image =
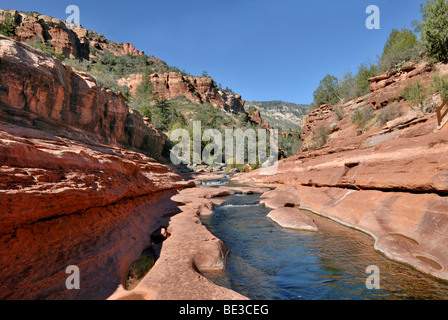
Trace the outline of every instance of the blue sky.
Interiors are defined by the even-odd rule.
[[[194,75],[201,75],[204,70],[224,87],[228,86],[247,100],[281,100],[298,103],[312,103],[313,93],[322,78],[328,73],[339,77],[349,70],[355,72],[361,63],[375,60],[381,53],[388,36],[393,28],[411,27],[411,21],[420,19],[420,0],[306,0],[214,0],[166,0],[110,1],[92,0],[88,1],[42,0],[2,0],[0,8],[35,11],[66,20],[65,8],[71,4],[79,5],[81,13],[81,26],[103,34],[112,41],[133,43],[136,48],[165,61],[170,65],[175,66]],[[368,5],[377,5],[381,11],[381,30],[369,30],[364,26],[368,16],[365,12]]]

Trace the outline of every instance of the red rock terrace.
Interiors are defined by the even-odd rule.
[[[179,190],[196,185],[185,181],[170,168],[157,162],[146,154],[157,154],[166,137],[155,129],[147,126],[138,113],[130,110],[121,96],[97,87],[95,80],[88,75],[71,69],[50,56],[11,39],[0,36],[0,81],[1,85],[0,104],[0,270],[0,299],[106,299],[125,283],[128,269],[150,243],[150,236],[162,227],[167,227],[172,216],[180,212],[178,204],[171,199]],[[197,291],[196,299],[216,296],[221,299],[245,298],[235,293],[221,288],[203,278],[193,268],[189,278],[183,279],[187,285],[199,276],[209,291]],[[80,267],[83,290],[67,290],[65,286],[66,269],[70,264]],[[203,237],[196,240],[187,259],[194,259],[203,242],[208,243],[213,236],[202,229]],[[220,246],[208,250],[212,255],[222,250]],[[180,216],[187,221],[197,218]],[[179,237],[170,229],[172,237]],[[163,298],[163,290],[157,294]]]
[[[361,98],[333,106],[324,105],[305,117],[303,132],[304,145],[300,154],[280,162],[277,174],[270,176],[260,176],[257,171],[237,175],[234,179],[238,183],[268,185],[276,189],[263,195],[265,204],[274,209],[292,206],[310,211],[371,235],[375,240],[375,248],[391,259],[409,265],[422,272],[448,281],[448,250],[446,244],[448,240],[448,163],[445,158],[448,151],[448,130],[439,128],[433,106],[440,105],[440,96],[432,96],[433,102],[426,113],[406,107],[401,115],[381,126],[361,132],[351,119],[356,110],[370,107],[383,112],[404,103],[400,96],[405,85],[417,79],[427,84],[435,73],[447,74],[446,65],[436,65],[432,68],[425,64],[408,64],[398,74],[396,69],[371,79],[371,93]],[[328,141],[323,147],[313,150],[314,138],[319,127],[328,128]],[[342,110],[343,116],[339,121],[336,109]],[[277,213],[277,219],[286,220]]]

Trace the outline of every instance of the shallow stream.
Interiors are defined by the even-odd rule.
[[[208,278],[217,284],[234,290],[252,299],[269,300],[332,299],[448,299],[448,285],[441,283],[406,266],[390,261],[373,249],[374,241],[370,236],[343,226],[325,218],[312,215],[319,229],[319,233],[293,231],[282,228],[266,217],[270,210],[259,204],[259,195],[234,195],[226,198],[226,203],[214,209],[214,215],[203,217],[202,221],[214,235],[221,239],[230,250],[227,260],[226,270],[222,275],[206,274]],[[366,273],[366,268],[372,265],[378,266],[380,271],[380,289],[366,289],[366,279],[371,275]]]

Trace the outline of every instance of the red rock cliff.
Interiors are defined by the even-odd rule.
[[[208,77],[188,77],[184,76],[179,72],[172,72],[164,74],[156,73],[150,76],[150,80],[153,85],[155,94],[164,99],[170,99],[179,96],[184,96],[191,101],[198,104],[209,103],[216,107],[219,106],[223,110],[237,114],[245,112],[244,107],[245,102],[240,95],[226,92],[217,87],[213,79]],[[130,92],[134,94],[142,82],[143,75],[139,74],[134,74],[127,78],[119,79],[119,85],[125,85],[130,88]]]
[[[10,15],[14,24],[14,39],[23,42],[40,40],[44,43],[50,43],[57,53],[61,53],[67,58],[72,57],[80,60],[84,59],[88,60],[91,55],[90,46],[100,50],[108,50],[117,56],[126,55],[144,55],[144,52],[138,50],[130,43],[119,44],[105,39],[104,36],[99,35],[95,32],[90,31],[81,27],[71,29],[67,28],[66,21],[43,15],[36,13],[25,13],[14,10],[0,10],[0,22],[5,22],[7,15]],[[165,64],[159,60],[158,63]]]
[[[78,59],[88,59],[89,55],[89,40],[87,34],[87,30],[81,28],[72,30],[67,27],[64,21],[43,15],[37,14],[26,14],[13,10],[6,11],[0,9],[0,22],[4,22],[7,14],[12,16],[15,26],[15,39],[23,42],[30,41],[34,41],[38,39],[44,43],[49,42],[54,47],[56,52],[61,53],[67,57],[73,56]]]
[[[163,134],[145,124],[139,113],[130,109],[125,102],[124,96],[114,94],[111,90],[100,89],[93,78],[88,74],[76,71],[54,59],[48,55],[2,36],[0,40],[0,81],[1,91],[0,98],[2,119],[60,133],[64,133],[72,137],[77,137],[87,140],[130,147],[156,155],[160,153],[166,138]]]
[[[125,279],[128,267],[150,243],[149,236],[168,217],[176,212],[176,205],[168,199],[179,189],[189,185],[168,167],[157,162],[142,152],[157,153],[165,139],[159,132],[147,126],[139,114],[130,110],[121,96],[98,88],[94,80],[89,75],[75,71],[44,53],[35,50],[19,42],[0,36],[0,271],[0,299],[106,299]],[[65,286],[65,270],[70,264],[80,267],[82,290],[69,291]]]
[[[277,173],[271,176],[261,176],[258,171],[239,175],[236,180],[243,183],[256,183],[269,184],[277,189],[263,196],[267,205],[276,208],[295,206],[335,220],[340,223],[366,232],[375,239],[375,248],[391,259],[410,265],[423,272],[448,281],[448,254],[446,247],[448,236],[448,164],[446,157],[448,150],[448,129],[438,130],[434,108],[440,101],[438,95],[430,96],[426,103],[425,114],[418,108],[401,99],[402,91],[405,86],[419,79],[427,87],[435,72],[446,73],[448,66],[438,65],[432,70],[425,64],[409,64],[399,73],[395,70],[371,79],[372,93],[360,98],[333,106],[324,105],[305,117],[303,130],[304,146],[300,154],[280,162]],[[371,117],[360,127],[352,121],[355,112],[375,108]],[[310,150],[315,136],[319,136],[319,127],[326,128],[327,140],[317,150]]]

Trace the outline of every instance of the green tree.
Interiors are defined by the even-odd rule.
[[[368,94],[370,91],[370,84],[368,79],[375,76],[378,72],[378,67],[373,64],[364,64],[364,63],[359,66],[357,74],[354,77],[351,72],[346,73],[343,78],[339,82],[338,94],[342,99],[349,100]]]
[[[147,103],[140,107],[139,111],[142,115],[151,119],[151,123],[158,129],[164,132],[168,132],[174,128],[182,128],[186,125],[186,121],[182,114],[179,113],[176,108],[175,105],[168,100],[162,98],[155,101],[155,103]]]
[[[407,61],[416,60],[420,57],[423,51],[423,46],[414,33],[410,30],[404,28],[401,30],[393,29],[384,47],[383,52],[381,59],[380,65],[381,71],[385,71],[402,63]]]
[[[3,36],[11,37],[15,36],[15,26],[13,18],[10,12],[6,12],[4,18],[4,22],[2,23],[0,23],[0,34],[5,35]]]
[[[320,82],[319,86],[313,94],[314,96],[314,100],[312,104],[312,108],[315,109],[324,104],[332,105],[338,103],[341,99],[338,93],[339,89],[339,84],[337,78],[331,75],[326,75]]]
[[[354,93],[355,85],[355,79],[352,72],[347,72],[342,78],[339,82],[338,87],[339,96],[343,99],[348,100],[353,99],[355,95]]]
[[[378,72],[378,68],[376,65],[372,64],[361,64],[355,77],[354,84],[355,85],[354,96],[353,98],[359,97],[368,94],[370,91],[370,84],[368,80],[369,79],[375,76]]]
[[[446,75],[442,76],[438,74],[437,74],[433,77],[430,88],[432,94],[437,93],[439,93],[442,100],[445,100],[448,96],[448,76]]]
[[[402,95],[403,95],[404,99],[410,103],[412,108],[416,105],[419,106],[421,111],[424,112],[425,102],[426,99],[428,95],[427,89],[424,87],[420,80],[416,80],[416,81],[411,84],[410,84],[404,88]]]
[[[241,126],[242,125],[246,125],[249,120],[248,114],[243,112],[238,115],[237,119]]]
[[[142,78],[142,81],[140,85],[137,89],[135,95],[137,99],[143,99],[148,101],[153,99],[152,98],[153,90],[154,90],[153,85],[151,81],[151,77],[150,77],[152,72],[150,68],[146,68]]]
[[[254,113],[258,110],[257,109],[256,107],[252,105],[253,106],[250,106],[248,111],[249,115],[251,115],[256,114]]]
[[[422,21],[419,27],[421,34],[421,38],[429,54],[441,61],[448,62],[448,4],[446,0],[435,0],[431,1],[427,0],[421,5]]]

